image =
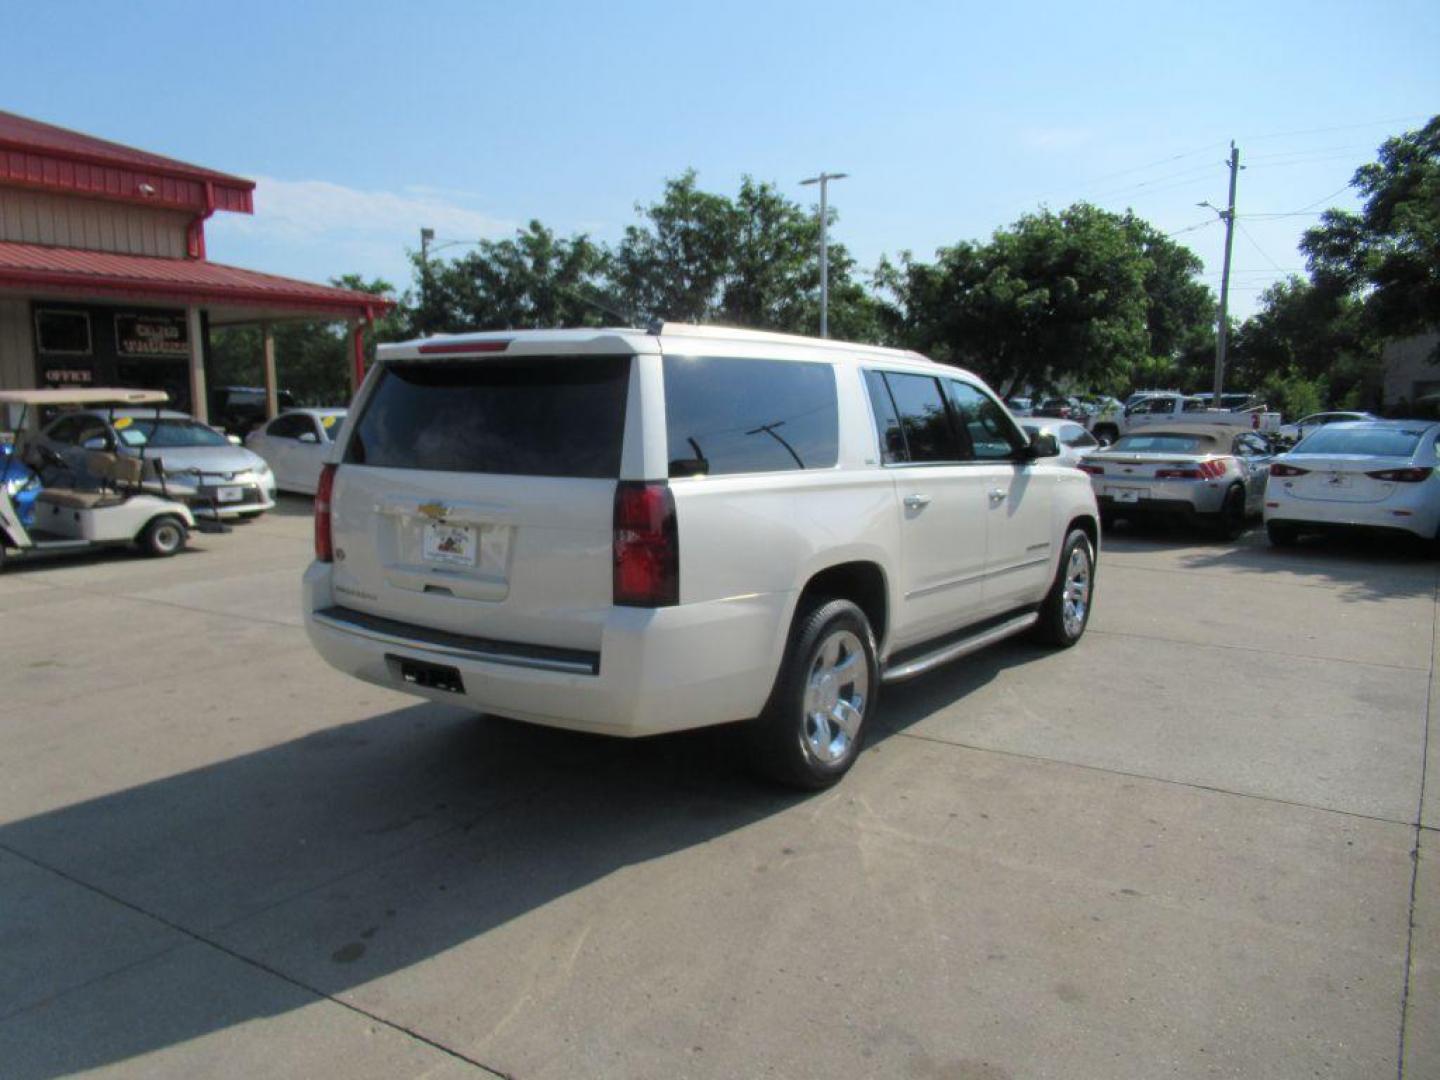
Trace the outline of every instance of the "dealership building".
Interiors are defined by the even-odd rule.
[[[176,407],[207,420],[211,380],[207,365],[211,328],[249,324],[264,327],[262,364],[269,414],[277,410],[277,367],[272,326],[286,320],[346,322],[354,383],[363,375],[366,330],[390,304],[379,297],[212,262],[206,257],[205,224],[214,213],[253,213],[254,182],[0,111],[0,389],[113,385],[167,390]]]

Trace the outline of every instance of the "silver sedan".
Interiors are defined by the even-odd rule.
[[[1225,538],[1236,539],[1244,530],[1248,519],[1261,513],[1273,450],[1266,438],[1254,432],[1211,425],[1176,425],[1124,435],[1113,445],[1088,455],[1079,467],[1090,475],[1105,528],[1118,519],[1139,519],[1168,516],[1211,525]]]

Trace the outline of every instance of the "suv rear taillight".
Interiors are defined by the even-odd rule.
[[[1422,482],[1429,478],[1433,470],[1428,467],[1411,467],[1367,472],[1367,476],[1378,480],[1395,482],[1410,483]]]
[[[1091,475],[1103,475],[1105,471],[1102,465],[1082,463],[1077,466],[1081,471]]]
[[[678,534],[673,496],[668,484],[661,482],[622,481],[617,485],[614,508],[613,551],[613,602],[620,606],[656,607],[677,605],[679,575]]]
[[[1270,477],[1295,477],[1308,474],[1309,470],[1284,463],[1272,463],[1269,470]]]
[[[314,499],[314,541],[315,557],[317,561],[326,563],[333,562],[334,552],[332,530],[331,502],[335,475],[337,466],[333,464],[327,464],[322,467]]]

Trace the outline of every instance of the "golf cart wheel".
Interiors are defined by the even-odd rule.
[[[187,537],[187,530],[183,521],[172,515],[163,515],[150,521],[141,534],[139,541],[142,551],[147,555],[153,557],[167,557],[175,554],[184,548]]]

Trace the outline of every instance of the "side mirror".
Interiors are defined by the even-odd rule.
[[[318,436],[313,432],[308,431],[301,433],[298,437],[298,441],[309,444],[317,444],[319,440]]]
[[[1054,435],[1042,432],[1032,437],[1029,446],[1029,458],[1036,459],[1050,457],[1058,457],[1061,453],[1058,441]]]

